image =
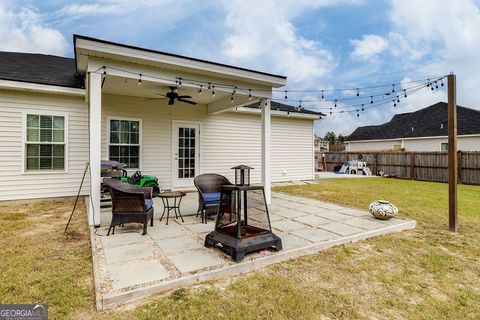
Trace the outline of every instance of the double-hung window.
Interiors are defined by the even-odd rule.
[[[111,119],[109,124],[110,126],[109,149],[109,159],[126,164],[129,169],[140,169],[140,121],[136,120],[121,120]]]
[[[65,117],[63,116],[34,114],[26,114],[26,121],[25,148],[25,171],[32,171],[42,170],[51,171],[65,171],[65,149],[66,145],[65,141]]]

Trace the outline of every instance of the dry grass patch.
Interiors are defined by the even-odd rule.
[[[88,231],[86,225],[86,215],[83,202],[78,205],[75,217],[66,236],[62,233],[73,205],[73,201],[42,201],[8,204],[0,204],[0,272],[0,303],[48,303],[50,318],[72,318],[74,314],[80,310],[93,308],[94,301],[90,245]]]

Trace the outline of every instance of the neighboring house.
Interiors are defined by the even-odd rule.
[[[315,153],[329,152],[329,142],[327,141],[315,134],[315,138],[314,136],[315,142],[314,141],[315,147]]]
[[[80,194],[89,196],[89,225],[98,224],[100,220],[100,159],[113,159],[127,164],[130,169],[157,176],[162,188],[177,189],[192,188],[194,175],[213,171],[233,179],[233,165],[244,164],[253,167],[252,182],[264,183],[269,202],[271,181],[314,179],[314,121],[320,119],[322,114],[271,102],[272,89],[286,85],[286,77],[187,57],[74,35],[75,59],[37,54],[0,52],[0,124],[2,131],[0,142],[1,167],[0,200],[71,196],[76,196],[87,160],[90,164],[87,184]],[[194,105],[176,100],[170,106],[164,95],[173,91],[170,87],[176,87],[179,95],[190,95],[184,99],[198,103]],[[262,107],[252,104],[261,99]]]
[[[350,135],[347,144],[347,151],[401,150],[410,151],[448,151],[448,103],[440,102],[417,111],[408,113],[397,114],[388,122],[382,125],[359,127]],[[469,108],[457,106],[457,146],[458,150],[467,151],[480,151],[480,111]]]

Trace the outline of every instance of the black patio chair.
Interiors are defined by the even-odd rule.
[[[115,226],[124,224],[125,223],[139,223],[143,224],[143,235],[147,234],[147,224],[150,219],[150,225],[153,226],[154,212],[152,194],[152,187],[140,187],[129,184],[113,178],[107,178],[103,180],[103,184],[109,188],[112,200],[112,220],[107,235],[107,237],[110,233],[110,231],[113,227],[113,235],[115,231]]]
[[[221,175],[217,174],[209,173],[205,173],[207,174],[202,174],[194,178],[194,184],[198,191],[199,197],[199,203],[197,212],[196,217],[200,214],[202,219],[202,223],[207,223],[208,215],[217,212],[218,206],[220,203],[220,196],[222,188],[222,185],[231,185],[231,182],[225,177]],[[230,205],[232,200],[231,193],[224,193],[224,199],[221,200],[223,204]]]

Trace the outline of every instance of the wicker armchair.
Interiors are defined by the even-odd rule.
[[[113,227],[113,235],[115,231],[115,226],[124,224],[125,223],[143,223],[143,235],[147,234],[147,224],[150,219],[151,227],[153,224],[154,212],[151,187],[137,187],[113,178],[107,178],[102,181],[109,188],[112,200],[112,218],[109,230],[108,229],[107,237],[110,233],[110,231]]]
[[[202,219],[202,223],[207,223],[207,215],[210,213],[217,212],[218,206],[220,202],[220,196],[222,185],[231,185],[231,182],[225,177],[221,175],[217,174],[209,173],[205,173],[207,174],[202,174],[194,178],[194,184],[198,191],[199,197],[199,203],[197,213],[197,218],[199,213]],[[230,205],[231,201],[231,192],[224,197],[222,202]]]

